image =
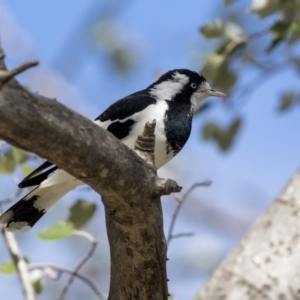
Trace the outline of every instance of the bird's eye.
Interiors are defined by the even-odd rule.
[[[197,84],[193,82],[192,84],[191,82],[191,86],[194,90],[195,89],[197,88]]]

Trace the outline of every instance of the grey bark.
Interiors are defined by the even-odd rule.
[[[147,143],[143,152],[143,141],[141,141],[138,149],[145,157],[149,154],[148,164],[133,151],[128,148],[106,131],[100,128],[84,117],[59,103],[54,99],[48,99],[37,94],[33,94],[20,85],[13,77],[17,73],[7,72],[3,60],[4,55],[0,47],[0,139],[4,140],[15,146],[34,153],[56,164],[61,168],[88,184],[102,196],[102,200],[105,207],[107,230],[111,253],[111,280],[109,296],[109,300],[135,299],[139,300],[144,299],[166,300],[168,298],[166,268],[166,244],[162,226],[163,222],[160,199],[161,195],[181,190],[175,182],[158,178],[155,169],[151,163],[153,154],[153,146],[148,149]]]
[[[300,299],[300,170],[299,169],[291,181],[279,196],[269,208],[264,215],[259,218],[244,238],[233,252],[221,265],[215,272],[209,281],[199,292],[194,299],[199,300],[291,300]]]

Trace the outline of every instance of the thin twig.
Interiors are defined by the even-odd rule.
[[[193,190],[199,187],[209,186],[211,183],[211,181],[203,181],[205,182],[196,183],[191,186],[185,193],[183,196],[180,196],[176,195],[175,198],[178,203],[172,216],[171,222],[167,238],[167,243],[169,247],[170,242],[174,237],[177,238],[182,236],[186,236],[191,235],[191,233],[185,234],[179,234],[173,235],[173,233],[176,221],[181,208],[183,204],[187,199]]]
[[[26,300],[35,300],[36,298],[34,289],[30,280],[29,272],[27,263],[21,253],[18,247],[18,245],[13,233],[6,231],[5,228],[2,228],[1,231],[9,251],[11,257],[16,267],[21,283],[23,290],[24,295]],[[2,213],[1,208],[0,206],[0,214]]]
[[[182,233],[174,234],[172,235],[172,239],[184,237],[189,237],[194,236],[194,233],[192,232],[188,232],[186,233]]]
[[[60,294],[57,299],[60,300],[64,299],[65,295],[67,291],[71,285],[82,266],[85,264],[92,255],[96,247],[98,242],[96,238],[96,237],[85,231],[77,230],[75,230],[73,234],[76,235],[81,236],[87,239],[91,242],[91,246],[90,248],[85,255],[81,259],[71,275],[71,276]]]
[[[78,273],[74,274],[74,270],[73,270],[63,267],[47,263],[34,263],[29,265],[29,269],[32,270],[36,269],[40,269],[44,270],[47,275],[53,280],[58,280],[63,272],[64,273],[70,274],[81,280],[89,286],[97,296],[100,300],[107,300],[104,296],[90,280],[86,277]],[[48,269],[50,269],[54,270],[58,272],[58,276],[54,277],[49,275]]]
[[[268,28],[264,29],[263,29],[253,33],[249,34],[247,37],[248,40],[252,40],[255,39],[260,38],[270,33],[270,29]]]
[[[209,180],[207,180],[205,181],[193,184],[182,197],[183,201],[185,201],[194,190],[199,187],[207,187],[211,185],[213,183]]]

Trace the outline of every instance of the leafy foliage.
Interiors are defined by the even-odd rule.
[[[251,6],[247,8],[250,14],[241,18],[241,6],[237,9],[234,1],[228,0],[224,0],[224,4],[227,5],[225,16],[217,20],[211,21],[201,26],[199,32],[208,40],[215,39],[217,45],[215,50],[206,57],[203,67],[201,71],[214,87],[234,95],[240,85],[239,79],[248,69],[255,70],[258,75],[264,74],[266,76],[275,72],[280,72],[283,68],[294,68],[300,75],[300,58],[295,50],[296,44],[300,39],[300,5],[299,1],[293,0],[252,0]],[[222,127],[215,122],[209,121],[204,126],[202,133],[204,139],[214,141],[223,152],[229,149],[237,135],[243,118],[240,116],[227,127]],[[299,103],[299,95],[291,89],[287,90],[280,98],[279,111],[285,111],[294,107]],[[247,28],[252,31],[255,25],[250,27],[245,24],[255,21],[255,15],[261,18],[270,18],[271,21],[267,27],[263,27],[255,32],[247,32]],[[281,52],[281,56],[282,66],[276,62],[272,61],[271,53],[276,50]],[[247,92],[243,99],[251,94],[251,89],[247,89]],[[207,106],[205,111],[209,110],[211,106]],[[259,44],[258,41],[264,41],[264,43]],[[258,84],[263,84],[263,79]],[[264,48],[260,46],[264,44]],[[281,48],[277,47],[281,44]]]
[[[80,199],[71,207],[69,215],[67,221],[63,222],[59,222],[59,223],[55,225],[50,227],[44,231],[39,233],[38,236],[40,239],[47,240],[58,240],[67,238],[73,235],[75,229],[77,229],[85,225],[93,216],[97,208],[95,204],[91,202],[86,200]]]
[[[200,29],[200,31],[206,38],[210,39],[219,38],[224,32],[224,25],[223,21],[222,21],[218,19],[218,20],[211,22],[210,22],[204,26],[203,25]]]
[[[228,150],[231,145],[232,145],[233,141],[239,130],[241,125],[242,120],[238,118],[238,119],[234,120],[227,128],[222,128],[218,125],[215,123],[211,122],[207,123],[203,129],[203,136],[205,140],[212,140],[216,142],[221,150],[224,151]]]
[[[279,9],[280,5],[280,0],[254,0],[252,1],[252,5],[250,8],[250,12],[254,13],[258,15],[262,18],[269,16],[272,14],[273,14]]]
[[[69,222],[61,222],[51,227],[50,227],[44,231],[39,233],[38,236],[40,239],[47,240],[55,240],[64,239],[70,237],[73,233],[75,228],[74,227],[73,223]]]

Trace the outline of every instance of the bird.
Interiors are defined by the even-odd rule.
[[[156,120],[155,137],[155,165],[158,170],[179,153],[186,143],[190,135],[193,115],[206,98],[210,96],[221,97],[227,97],[226,94],[212,89],[202,74],[186,69],[177,69],[166,72],[147,88],[132,94],[115,102],[94,120],[95,124],[107,130],[131,149],[133,149],[137,138],[142,132],[146,123]],[[41,217],[60,199],[71,190],[84,183],[49,161],[45,162],[32,172],[19,183],[19,188],[33,188],[30,192],[0,216],[0,224],[4,225],[9,232],[18,230],[25,232],[32,228]]]

